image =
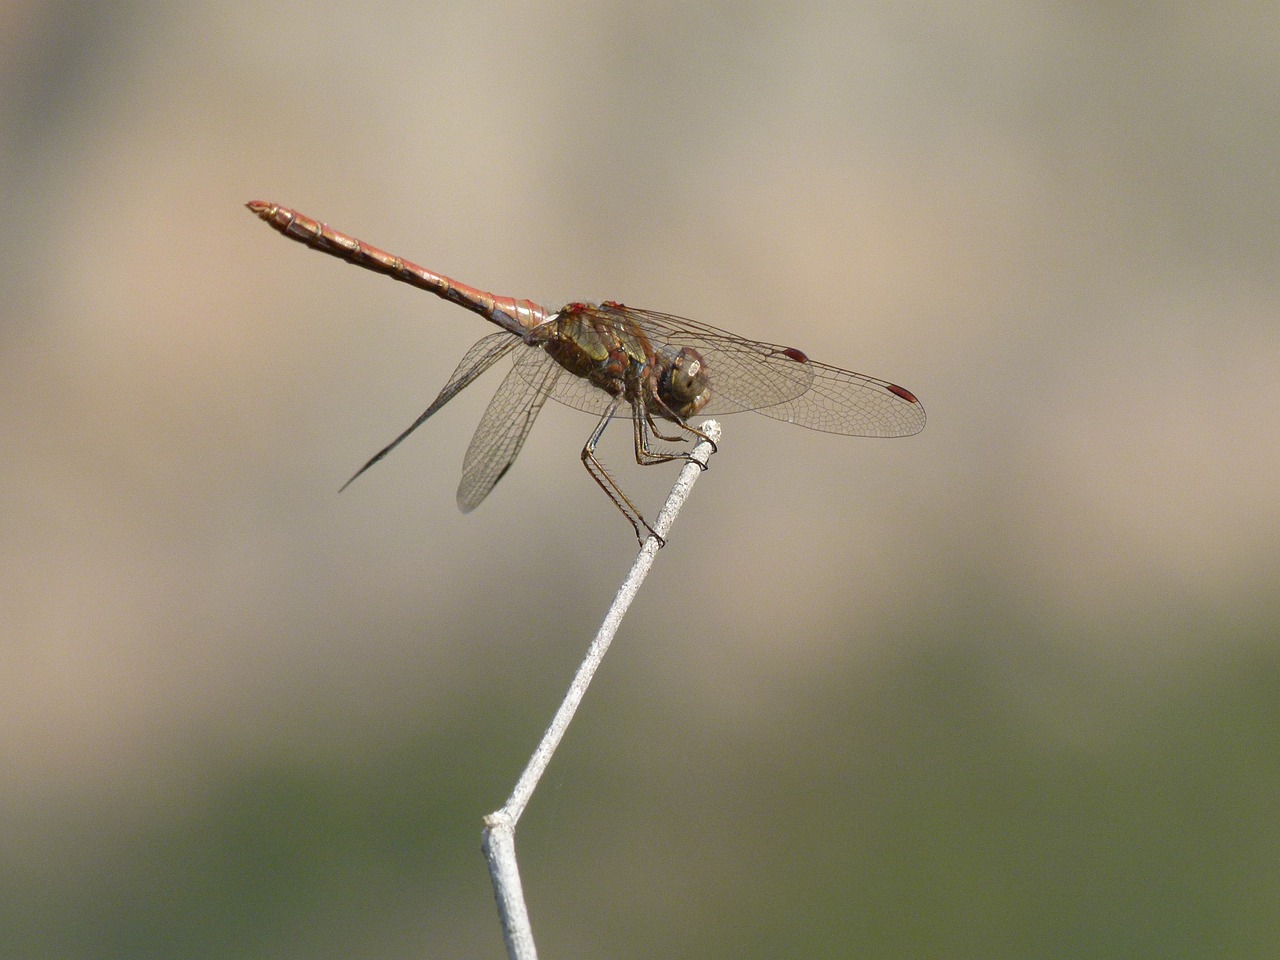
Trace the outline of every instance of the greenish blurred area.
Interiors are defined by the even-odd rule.
[[[1280,935],[1273,906],[1280,881],[1275,803],[1280,787],[1280,658],[1266,649],[1272,620],[1256,626],[1256,647],[1146,691],[1095,677],[1062,675],[1058,698],[1082,713],[1090,735],[1070,743],[1031,724],[994,680],[1009,668],[983,654],[980,624],[955,623],[858,699],[843,691],[866,686],[852,673],[834,674],[770,739],[731,751],[648,711],[642,695],[585,710],[518,836],[524,880],[545,955],[583,955],[613,943],[613,955],[750,956],[1165,957],[1263,957]],[[440,926],[463,919],[484,929],[492,903],[479,850],[479,812],[496,807],[546,706],[513,684],[489,689],[477,703],[492,725],[400,729],[394,741],[357,753],[336,745],[325,761],[279,756],[238,768],[192,758],[201,775],[183,805],[124,828],[91,811],[62,812],[33,859],[5,855],[2,912],[7,956],[243,958],[437,955]],[[619,725],[635,740],[664,739],[672,754],[635,758],[586,746],[620,737]],[[595,942],[578,940],[564,918],[585,916]],[[502,955],[496,924],[477,940],[489,955]],[[499,723],[485,704],[509,704]],[[1223,636],[1223,645],[1243,650],[1240,636]]]

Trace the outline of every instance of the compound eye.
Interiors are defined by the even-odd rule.
[[[710,398],[709,390],[710,379],[701,355],[691,348],[681,348],[669,365],[667,374],[663,381],[663,400],[672,411],[683,417],[694,415]]]

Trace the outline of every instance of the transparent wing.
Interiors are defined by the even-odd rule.
[[[776,404],[756,408],[756,412],[768,417],[819,431],[845,435],[888,438],[914,435],[925,427],[926,415],[923,405],[906,389],[892,383],[806,359],[804,365],[813,370],[813,382],[805,393]]]
[[[559,402],[573,408],[599,417],[608,412],[613,403],[613,397],[584,378],[571,374],[558,365],[548,354],[539,348],[522,352],[516,358],[516,370],[529,381],[543,384],[549,396]],[[630,419],[632,415],[631,407],[624,401],[615,412],[615,417]],[[544,369],[548,364],[565,374],[547,382],[543,379],[546,375]]]
[[[519,337],[504,332],[489,335],[472,346],[465,355],[436,399],[410,426],[369,460],[342,486],[342,491],[362,474],[388,454],[424,422],[496,362],[522,342]]]
[[[513,464],[537,416],[564,370],[541,350],[526,350],[518,358],[517,363],[507,375],[490,402],[473,436],[465,456],[462,475],[457,494],[457,503],[463,514],[472,511],[484,500]]]
[[[925,410],[911,392],[890,382],[813,361],[796,348],[752,340],[684,318],[609,303],[596,306],[572,307],[586,311],[598,321],[617,326],[625,337],[646,339],[657,352],[692,347],[702,355],[711,384],[712,398],[700,413],[705,416],[752,410],[779,420],[830,433],[879,437],[907,436],[919,432],[925,424]],[[599,415],[608,408],[610,398],[585,380],[567,376],[554,385],[552,396],[561,403]],[[619,408],[619,415],[632,415],[629,406]]]
[[[890,382],[811,360],[796,348],[746,339],[695,321],[656,312],[616,307],[640,326],[652,340],[676,348],[689,346],[701,352],[711,379],[712,399],[701,412],[704,416],[750,409],[769,417],[819,431],[856,436],[891,437],[912,435],[923,429],[926,419],[923,407],[911,392]]]

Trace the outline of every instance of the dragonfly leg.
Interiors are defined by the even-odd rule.
[[[689,441],[687,437],[679,435],[675,436],[669,436],[661,432],[651,412],[646,408],[645,413],[649,432],[660,439],[672,443],[681,443]],[[678,427],[685,429],[688,427],[684,424],[676,421]]]
[[[677,460],[688,460],[691,456],[689,452],[677,451],[670,452],[651,449],[648,434],[652,433],[661,439],[680,443],[684,438],[669,438],[657,431],[651,416],[637,405],[633,412],[632,420],[636,462],[640,465],[656,465]]]
[[[679,460],[693,460],[691,452],[685,451],[676,452],[656,451],[649,446],[649,433],[667,442],[689,442],[689,436],[668,436],[659,429],[651,411],[646,407],[642,410],[639,404],[633,404],[633,428],[637,464],[643,465],[654,465]],[[715,453],[715,444],[704,432],[672,414],[672,420],[680,430],[711,443]],[[707,465],[695,460],[703,470],[707,470]],[[663,406],[660,399],[652,398],[652,402]]]
[[[665,539],[657,534],[595,455],[596,447],[607,425],[619,406],[620,400],[616,399],[603,416],[583,447],[581,458],[584,465],[589,474],[632,525],[639,542],[642,546],[649,536],[656,537],[660,547],[665,545]]]
[[[695,435],[697,438],[710,444],[712,454],[718,452],[718,444],[708,435],[700,429],[686,422],[681,422],[681,428]],[[700,463],[703,470],[709,469],[709,463],[703,464],[699,461],[694,461]]]

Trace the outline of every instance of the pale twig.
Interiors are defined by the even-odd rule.
[[[706,438],[695,446],[653,526],[654,534],[645,541],[631,570],[619,591],[551,723],[504,806],[485,817],[482,848],[488,860],[509,957],[513,960],[536,960],[536,951],[527,910],[522,893],[514,842],[516,825],[575,713],[629,606],[650,569],[661,544],[696,480],[705,467],[720,435],[719,425],[714,421],[705,421],[699,428]]]

